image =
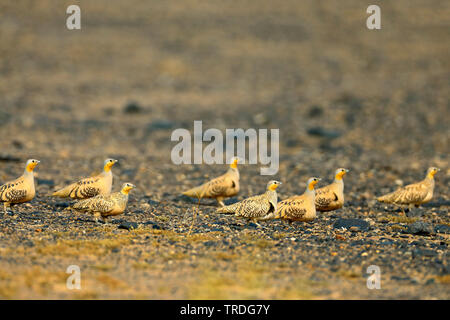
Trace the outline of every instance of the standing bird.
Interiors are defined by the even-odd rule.
[[[84,212],[89,212],[94,214],[95,220],[98,223],[98,218],[102,217],[102,218],[105,223],[108,217],[122,214],[126,208],[128,200],[128,195],[130,190],[135,188],[134,184],[128,183],[123,183],[121,191],[113,193],[107,196],[103,195],[98,195],[91,198],[78,201],[73,207],[73,209]]]
[[[30,201],[34,198],[35,194],[34,174],[33,171],[36,166],[41,162],[34,159],[29,159],[26,163],[26,167],[22,176],[21,176],[15,180],[6,183],[0,186],[0,202],[3,202],[4,206],[4,213],[6,214],[9,206],[12,204],[21,203]]]
[[[221,176],[220,176],[197,187],[191,189],[182,193],[182,194],[190,197],[194,197],[198,199],[207,198],[215,198],[221,207],[225,206],[223,201],[225,198],[232,197],[238,194],[240,188],[239,181],[239,172],[237,166],[239,158],[234,157],[227,172]]]
[[[117,163],[119,160],[109,159],[104,160],[104,167],[102,173],[98,175],[93,177],[85,178],[79,181],[69,185],[53,193],[52,196],[60,197],[62,198],[69,197],[73,199],[84,199],[93,197],[99,195],[109,195],[111,191],[113,177],[111,169],[113,165]]]
[[[335,175],[334,182],[315,191],[315,198],[316,210],[321,211],[330,211],[338,209],[343,207],[344,201],[344,185],[343,176],[350,171],[344,168],[340,168],[335,171]]]
[[[231,205],[225,206],[217,210],[216,213],[228,214],[232,214],[234,213],[236,217],[247,218],[245,219],[251,220],[256,223],[257,220],[266,220],[272,218],[276,210],[277,206],[277,195],[276,188],[283,183],[273,180],[267,184],[267,191],[263,194],[251,197]]]
[[[395,191],[385,195],[377,198],[378,201],[390,204],[393,204],[402,207],[402,211],[405,213],[403,207],[404,205],[411,206],[413,205],[417,207],[431,200],[433,196],[434,186],[435,186],[434,175],[441,170],[435,167],[429,167],[425,179],[417,183],[412,184],[399,188]]]
[[[290,222],[295,221],[310,221],[314,220],[316,216],[315,193],[315,185],[322,179],[314,177],[310,177],[307,182],[307,186],[305,191],[302,195],[296,196],[291,197],[280,202],[278,206],[277,210],[274,217],[287,220]]]

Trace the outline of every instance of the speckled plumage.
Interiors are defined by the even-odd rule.
[[[282,219],[290,221],[310,221],[316,218],[315,194],[314,185],[321,179],[313,177],[308,180],[306,190],[302,195],[296,196],[291,197],[282,201],[278,203],[278,207],[274,216],[276,218]]]
[[[315,202],[317,211],[328,211],[335,210],[341,208],[344,204],[344,184],[343,177],[349,170],[342,168],[340,168],[335,171],[335,177],[333,183],[330,184],[316,190],[315,193]]]
[[[126,208],[128,200],[128,191],[135,187],[129,183],[125,183],[122,187],[121,191],[106,196],[104,195],[98,195],[94,197],[87,199],[81,200],[74,204],[73,209],[80,211],[94,213],[96,217],[100,216],[104,218],[106,217],[118,215],[122,214]]]
[[[104,171],[98,175],[93,177],[85,178],[79,181],[69,185],[57,191],[52,194],[54,196],[63,198],[68,197],[74,199],[84,199],[94,197],[98,195],[109,195],[111,191],[112,183],[113,178],[111,168],[117,161],[113,159],[106,159],[104,165]]]
[[[229,214],[233,214],[237,217],[247,218],[253,220],[264,220],[272,218],[277,206],[277,193],[275,190],[277,186],[282,183],[276,181],[270,181],[267,186],[267,191],[263,194],[251,197],[237,203],[227,206],[221,208],[216,211],[216,213]]]
[[[230,167],[226,173],[203,184],[197,187],[191,189],[187,191],[183,192],[183,195],[199,199],[206,198],[213,198],[217,200],[220,206],[224,206],[223,199],[237,195],[240,189],[239,180],[239,172],[237,166],[238,159],[236,157],[230,165]]]
[[[434,176],[439,170],[438,168],[432,167],[427,170],[427,174],[425,179],[417,183],[412,184],[399,188],[395,191],[385,195],[377,198],[378,201],[391,204],[400,205],[413,205],[418,206],[425,203],[430,201],[432,199],[435,185]]]
[[[25,202],[30,201],[34,198],[35,194],[34,174],[33,171],[39,162],[38,160],[33,159],[29,159],[26,164],[25,170],[22,176],[12,181],[7,182],[0,187],[0,202],[4,202],[4,212],[6,213],[8,207],[12,204],[21,203]]]

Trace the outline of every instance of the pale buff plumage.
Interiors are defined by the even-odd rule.
[[[413,205],[418,206],[428,202],[432,199],[435,185],[434,176],[440,169],[434,167],[430,167],[427,171],[425,179],[417,183],[412,184],[399,188],[395,191],[385,195],[377,198],[378,201],[390,204],[401,206],[407,205],[408,206]]]
[[[30,201],[34,198],[35,194],[35,189],[34,176],[33,169],[38,165],[40,161],[33,159],[29,159],[26,164],[25,170],[22,176],[12,181],[7,182],[0,187],[0,202],[4,202],[4,211],[6,214],[8,207],[12,204],[21,203]]]
[[[216,199],[220,206],[224,206],[223,200],[226,198],[232,197],[238,194],[240,188],[239,181],[239,172],[237,166],[238,162],[238,158],[233,158],[233,159],[227,172],[221,176],[220,176],[197,187],[191,189],[187,191],[183,192],[183,195],[199,199],[206,198],[212,198]]]
[[[111,193],[112,181],[113,179],[111,167],[119,161],[112,159],[107,159],[104,163],[104,168],[102,173],[98,175],[93,177],[85,178],[77,182],[71,184],[57,191],[52,194],[54,196],[63,198],[68,197],[74,199],[84,199],[92,197],[99,195],[108,195]]]
[[[101,216],[104,220],[108,217],[122,214],[125,210],[127,205],[129,191],[136,187],[130,183],[125,183],[122,187],[121,191],[106,196],[102,195],[98,195],[91,198],[78,201],[72,208],[79,211],[93,213],[96,220]]]
[[[233,214],[237,217],[244,218],[255,221],[260,220],[264,220],[272,218],[275,211],[277,207],[277,194],[276,189],[282,183],[274,180],[267,183],[267,191],[263,194],[251,197],[244,200],[228,206],[225,206],[216,210],[216,213],[227,214]]]
[[[343,207],[344,201],[344,184],[343,177],[349,170],[342,168],[340,168],[335,171],[335,177],[333,183],[330,184],[316,190],[315,193],[315,202],[317,211],[327,211],[336,210]]]
[[[291,197],[282,201],[278,203],[278,206],[274,217],[277,218],[286,220],[290,222],[295,221],[313,221],[316,217],[315,194],[314,186],[321,180],[318,178],[312,177],[308,179],[307,186],[305,191],[302,195],[296,196]]]

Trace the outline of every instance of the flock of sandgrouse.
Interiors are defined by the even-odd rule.
[[[316,211],[329,211],[341,208],[344,204],[344,186],[343,177],[349,170],[342,168],[336,170],[333,183],[316,190],[315,185],[322,179],[314,177],[308,178],[306,190],[302,195],[294,196],[279,202],[276,190],[281,182],[273,180],[267,184],[267,191],[263,194],[251,197],[236,203],[227,206],[223,204],[224,199],[237,195],[240,190],[238,164],[238,158],[233,158],[229,169],[226,173],[182,194],[199,199],[206,198],[215,198],[221,207],[215,213],[230,214],[253,221],[272,219],[284,219],[290,221],[312,221],[316,216]],[[124,183],[120,192],[111,193],[112,182],[113,178],[111,168],[118,160],[108,159],[104,162],[103,172],[97,176],[86,178],[71,184],[53,193],[53,196],[79,200],[71,207],[76,210],[93,213],[96,221],[101,217],[104,221],[111,216],[115,216],[123,213],[127,205],[129,191],[136,187],[130,183]],[[402,187],[391,193],[377,198],[379,201],[399,206],[412,205],[418,206],[431,200],[433,195],[434,185],[434,176],[440,169],[431,166],[427,171],[425,179],[419,182]],[[35,189],[33,169],[39,164],[39,160],[31,159],[26,162],[24,174],[15,180],[6,183],[0,186],[0,202],[4,202],[4,212],[7,213],[8,207],[12,204],[22,203],[32,200],[35,195]]]

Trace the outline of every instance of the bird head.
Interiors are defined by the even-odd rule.
[[[273,180],[271,181],[267,184],[267,190],[275,191],[278,187],[278,186],[282,184],[283,183],[275,180]]]
[[[315,186],[321,179],[316,177],[312,177],[308,179],[307,184],[307,189],[312,191],[312,189],[313,191]]]
[[[428,167],[427,173],[427,177],[432,178],[434,178],[434,176],[439,170],[440,172],[440,169],[436,167],[430,167],[429,169]]]
[[[124,194],[128,195],[129,191],[135,188],[136,188],[136,186],[130,183],[124,183],[122,186],[122,190],[120,191]]]
[[[118,162],[118,160],[112,159],[106,159],[104,162],[104,171],[106,172],[110,171],[112,166]]]
[[[26,171],[31,172],[35,169],[34,168],[41,162],[38,160],[32,159],[28,159],[30,160],[27,160],[26,165]]]
[[[341,180],[346,173],[350,171],[349,170],[344,168],[340,168],[335,171],[335,179],[337,180]]]
[[[235,169],[237,168],[237,165],[240,159],[238,157],[234,157],[231,159],[230,168]]]

